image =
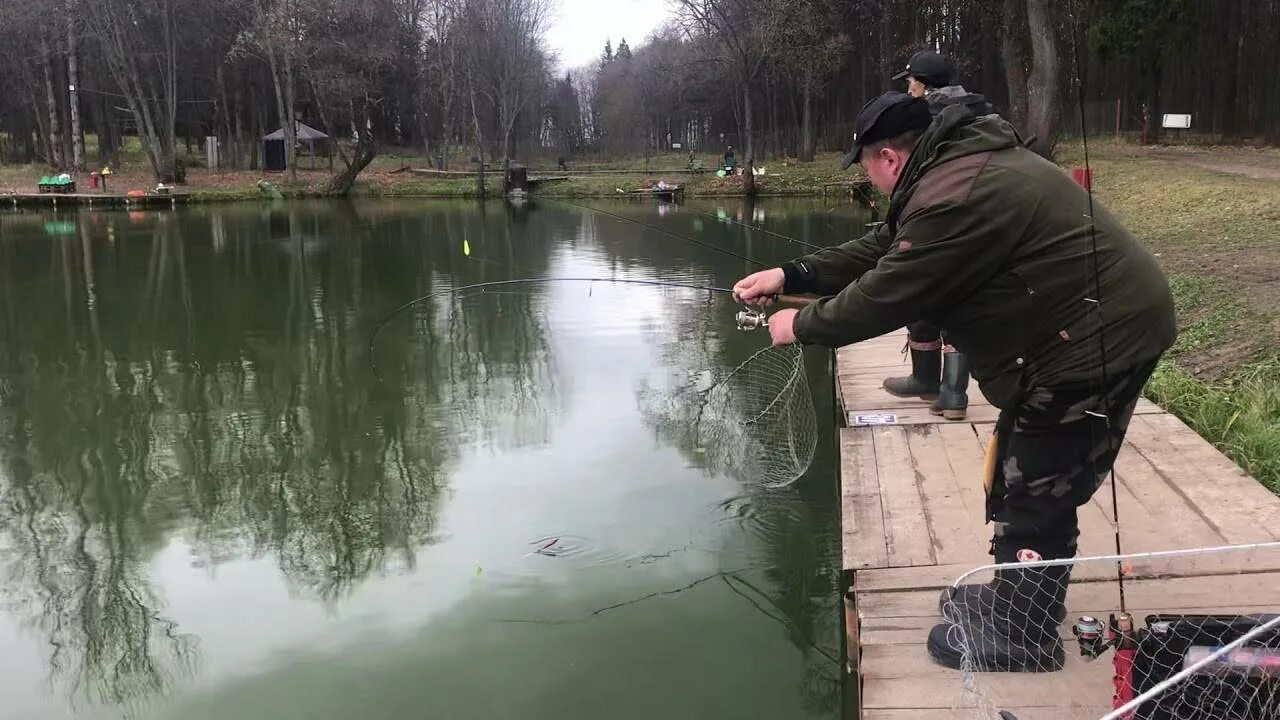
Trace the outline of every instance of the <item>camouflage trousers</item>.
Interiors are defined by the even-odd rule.
[[[1156,366],[1156,360],[1107,378],[1106,388],[1093,385],[1034,387],[1024,392],[1017,406],[1003,410],[998,418],[995,472],[987,504],[988,518],[995,526],[992,550],[997,562],[1015,562],[1021,550],[1031,550],[1046,559],[1074,557],[1079,534],[1077,508],[1089,501],[1111,472],[1141,391]]]

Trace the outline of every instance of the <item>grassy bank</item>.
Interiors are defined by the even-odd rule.
[[[530,176],[553,177],[568,175],[568,179],[547,183],[536,190],[535,194],[551,197],[609,197],[649,187],[660,180],[681,186],[689,197],[737,196],[744,194],[742,177],[718,177],[713,170],[719,158],[707,154],[695,158],[695,166],[706,170],[690,172],[686,154],[667,154],[648,158],[622,160],[609,163],[571,163],[569,174],[556,170],[553,163],[535,163],[530,169]],[[186,183],[178,189],[189,202],[215,202],[259,199],[262,195],[256,184],[263,179],[271,183],[286,197],[318,197],[330,176],[329,170],[299,169],[297,182],[289,182],[285,174],[254,171],[213,171],[194,166],[187,171]],[[410,197],[455,198],[476,197],[474,176],[438,176],[414,173],[408,169],[428,166],[422,157],[385,155],[377,157],[352,188],[353,197]],[[766,173],[756,178],[758,195],[767,196],[849,194],[849,184],[863,179],[859,173],[838,171],[836,155],[826,155],[808,164],[791,161],[768,161],[760,164]],[[113,193],[150,189],[156,184],[148,168],[138,160],[114,168],[109,187]],[[37,179],[49,173],[47,167],[29,166],[0,166],[0,192],[35,192]],[[502,178],[499,170],[486,173],[485,193],[494,197],[502,193]],[[80,192],[90,192],[87,176],[78,178]]]
[[[1280,317],[1280,235],[1280,182],[1214,170],[1127,146],[1105,144],[1092,149],[1096,196],[1156,252],[1170,277],[1178,310],[1180,338],[1147,387],[1148,396],[1183,420],[1272,490],[1280,493]],[[1068,166],[1079,163],[1078,148],[1066,148],[1061,159]]]

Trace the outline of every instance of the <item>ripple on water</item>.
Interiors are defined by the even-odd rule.
[[[793,493],[781,489],[777,491],[767,491],[731,497],[717,503],[713,511],[720,522],[733,523],[762,541],[766,545],[776,542],[794,531],[797,526],[803,524],[806,518],[803,501]]]

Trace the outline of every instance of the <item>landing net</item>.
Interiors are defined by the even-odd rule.
[[[955,717],[1030,720],[1041,718],[1098,720],[1280,720],[1280,542],[992,566],[968,572],[942,593],[940,608],[955,647],[962,648],[961,694],[953,708]],[[1117,565],[1126,573],[1127,615],[1119,611],[1115,577]]]
[[[817,440],[816,415],[803,361],[803,351],[796,345],[763,348],[717,379],[701,378],[669,393],[642,393],[642,402],[650,406],[645,410],[663,417],[661,425],[672,428],[685,437],[709,470],[752,484],[769,488],[783,487],[799,479],[812,464]]]
[[[817,443],[816,414],[807,378],[803,352],[798,345],[762,348],[728,371],[718,370],[710,353],[698,371],[643,386],[638,394],[642,412],[666,435],[710,471],[771,489],[785,486],[799,479],[811,466]],[[379,323],[368,343],[373,373],[381,380],[376,361],[375,346],[378,334],[386,323],[419,303],[448,295],[457,300],[504,292],[522,292],[522,286],[569,282],[654,286],[728,294],[730,289],[656,280],[583,277],[549,277],[486,282],[438,291],[405,304]],[[735,323],[733,314],[725,314],[726,327]],[[767,342],[767,331],[759,329],[756,335]]]

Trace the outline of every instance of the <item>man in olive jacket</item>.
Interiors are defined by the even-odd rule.
[[[870,339],[922,319],[947,329],[949,342],[968,355],[973,375],[987,398],[1001,409],[986,516],[994,525],[992,552],[999,564],[1074,557],[1078,532],[1076,508],[1088,501],[1110,471],[1142,387],[1177,334],[1169,284],[1151,254],[1108,212],[1095,204],[1090,218],[1090,197],[1057,167],[1024,148],[1012,126],[997,116],[978,116],[963,105],[948,107],[931,120],[925,100],[889,92],[867,104],[857,118],[852,160],[861,163],[874,184],[891,197],[887,223],[864,237],[744,278],[734,290],[746,302],[767,302],[776,293],[813,293],[824,296],[802,310],[783,309],[770,316],[769,329],[775,344],[799,342],[835,347]],[[957,668],[965,658],[977,669],[992,671],[1047,671],[1060,669],[1065,659],[1057,628],[1064,618],[1069,565],[1002,569],[991,583],[944,592],[941,605],[947,621],[931,631],[927,646],[936,661]]]

